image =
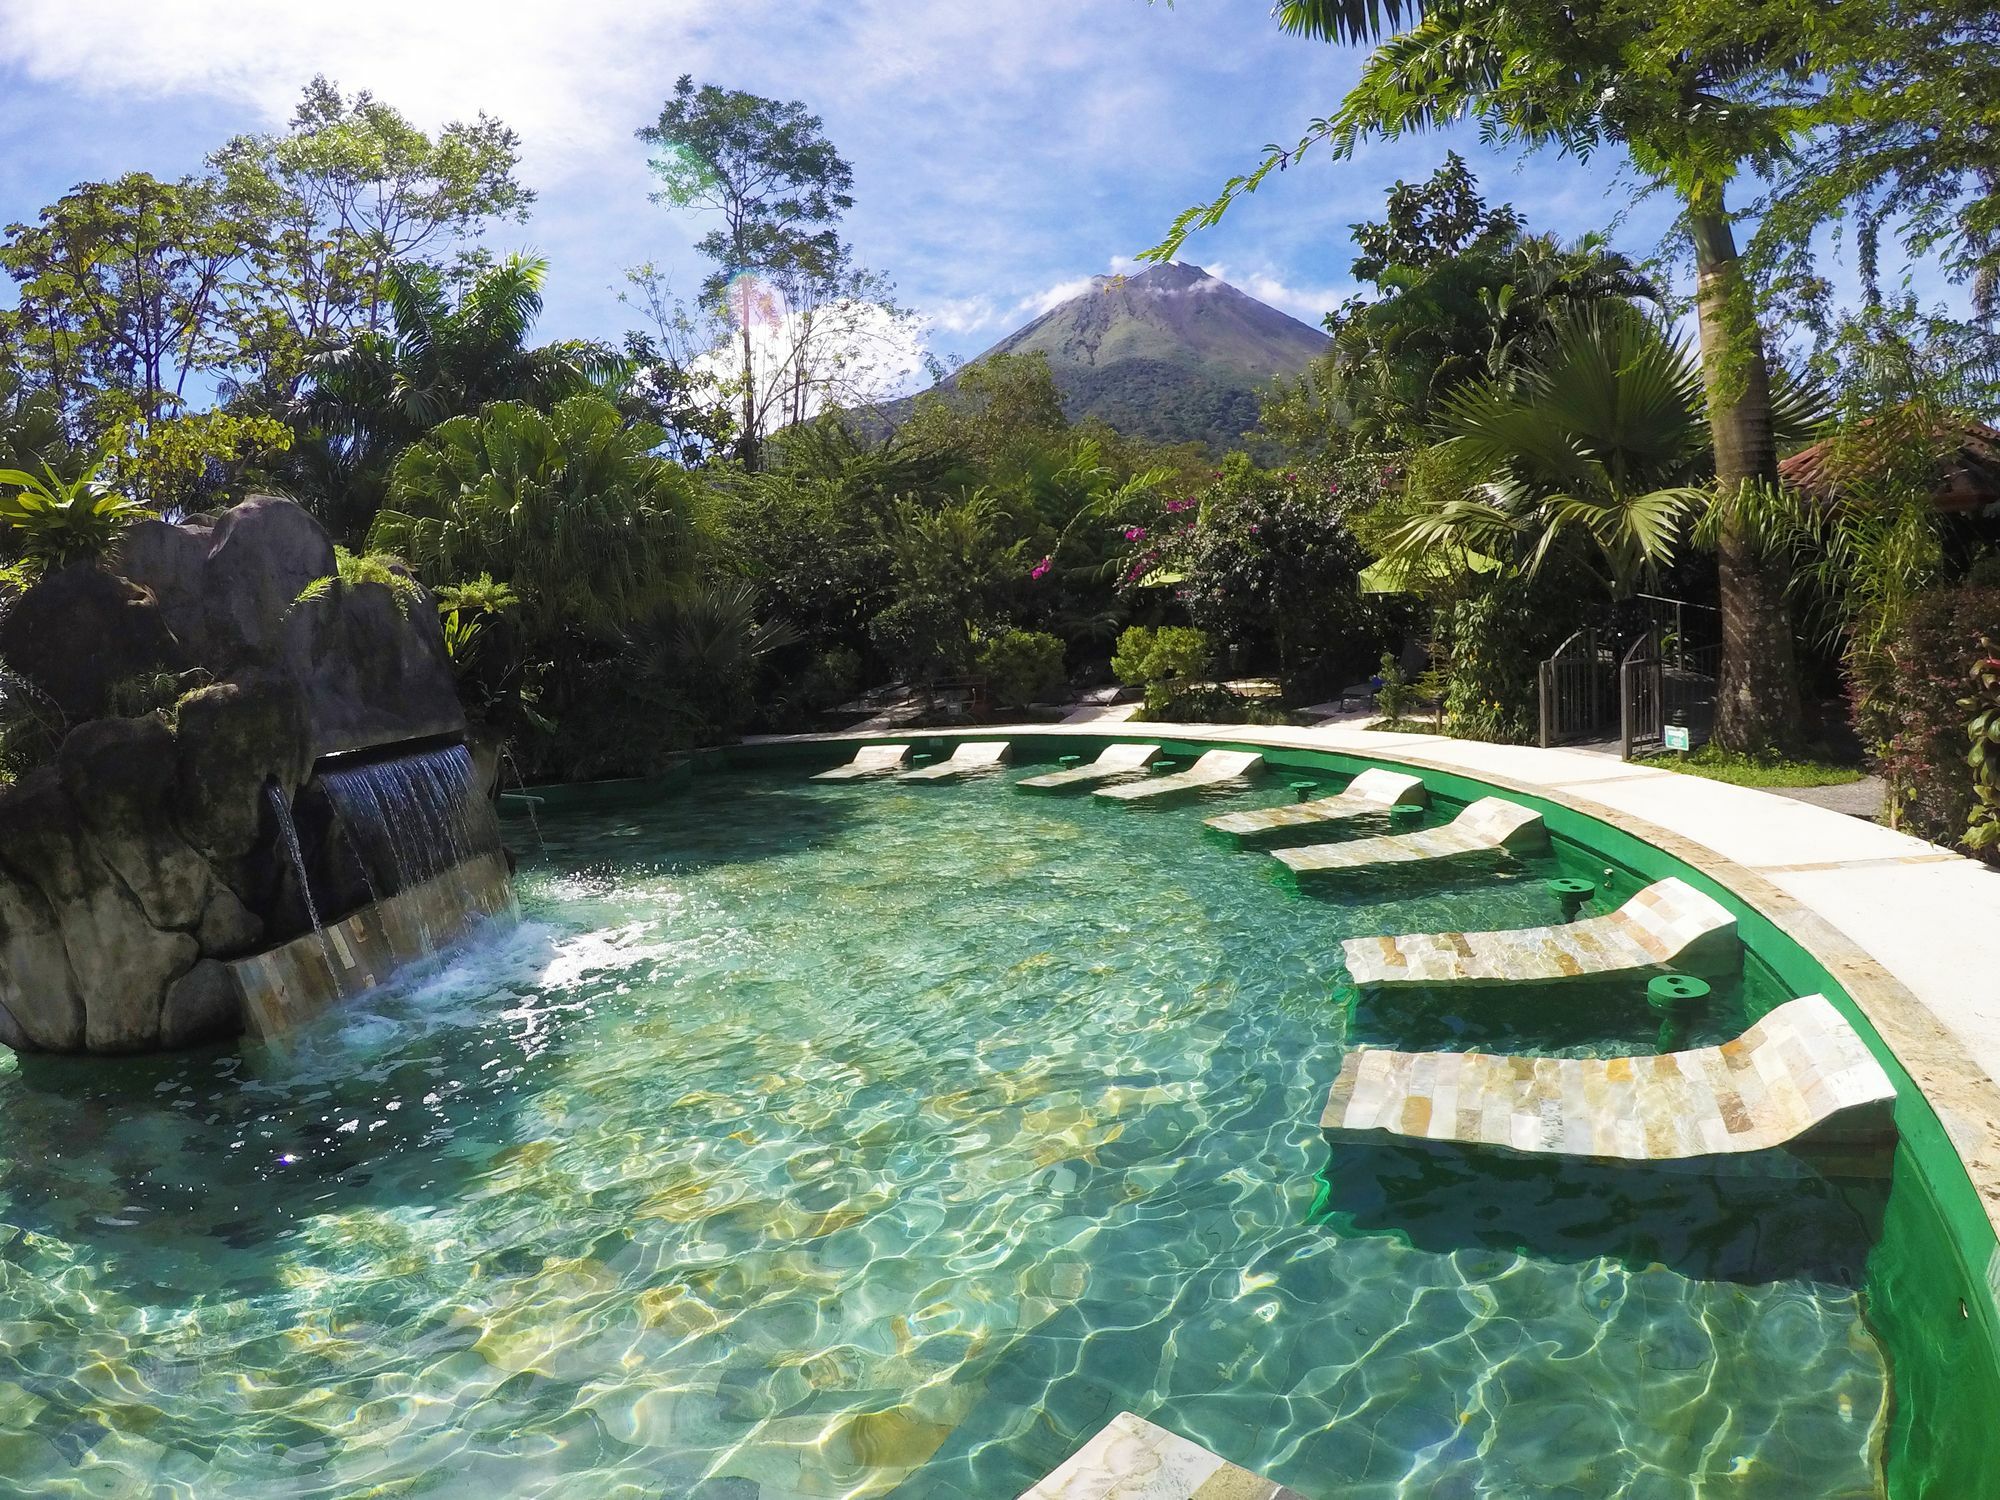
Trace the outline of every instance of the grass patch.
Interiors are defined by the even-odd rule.
[[[1687,753],[1667,752],[1646,757],[1645,764],[1747,787],[1811,787],[1849,784],[1863,779],[1865,772],[1861,767],[1813,750],[1798,758],[1769,752],[1749,753],[1727,751],[1711,744]]]

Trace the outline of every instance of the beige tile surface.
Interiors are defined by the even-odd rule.
[[[1303,1500],[1296,1492],[1249,1473],[1192,1442],[1126,1411],[1118,1415],[1067,1461],[1022,1495],[1018,1500]]]

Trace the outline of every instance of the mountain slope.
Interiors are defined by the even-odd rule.
[[[1326,335],[1190,265],[1171,263],[1128,277],[1095,277],[1088,290],[1052,308],[982,353],[973,363],[1000,354],[1045,354],[1071,420],[1095,416],[1127,435],[1163,442],[1199,441],[1218,452],[1236,443],[1257,418],[1257,393],[1275,377],[1296,375],[1329,345]],[[899,421],[908,405],[899,402],[884,415]]]

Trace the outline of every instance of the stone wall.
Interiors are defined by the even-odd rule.
[[[0,612],[0,662],[57,709],[68,727],[53,761],[0,790],[0,1043],[25,1051],[132,1052],[183,1046],[240,1029],[236,991],[223,962],[295,936],[296,883],[279,849],[267,784],[294,798],[322,755],[467,731],[434,611],[426,597],[402,601],[384,585],[341,586],[301,603],[300,593],[335,571],[334,549],[319,525],[289,500],[255,498],[216,519],[135,526],[110,567],[77,565],[46,577]],[[169,707],[127,718],[133,683],[162,683],[179,695]]]

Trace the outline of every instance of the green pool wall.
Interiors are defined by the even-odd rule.
[[[1985,1450],[2000,1425],[2000,1242],[1965,1168],[1928,1100],[1859,1007],[1812,953],[1724,884],[1628,831],[1555,801],[1448,771],[1331,751],[1173,739],[1137,731],[1117,736],[1041,734],[1015,739],[1016,764],[1051,763],[1070,753],[1091,757],[1110,742],[1155,743],[1184,765],[1208,750],[1239,747],[1264,755],[1266,787],[1299,773],[1345,780],[1372,766],[1387,765],[1421,775],[1440,814],[1493,794],[1541,811],[1562,868],[1598,880],[1605,909],[1656,880],[1677,875],[1718,900],[1736,916],[1744,943],[1796,994],[1824,993],[1857,1029],[1896,1084],[1899,1140],[1880,1241],[1869,1258],[1865,1289],[1868,1319],[1890,1355],[1895,1396],[1886,1442],[1886,1482],[1891,1500],[2000,1500],[2000,1466],[1989,1464]],[[857,744],[908,743],[916,754],[941,755],[960,737],[917,733],[731,746],[698,755],[660,778],[536,790],[545,811],[685,792],[704,773],[720,768],[829,767],[848,759]]]

